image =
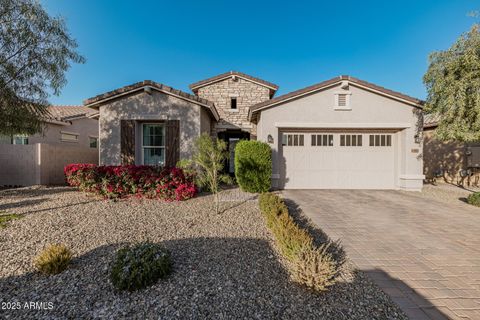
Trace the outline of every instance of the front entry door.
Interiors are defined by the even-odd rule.
[[[227,148],[229,155],[225,162],[224,172],[234,176],[235,168],[234,162],[235,150],[236,144],[241,140],[250,140],[250,133],[238,130],[227,130],[218,133],[218,138],[226,142],[227,144]]]

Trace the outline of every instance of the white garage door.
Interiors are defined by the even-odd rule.
[[[378,132],[366,133],[318,132],[306,133],[284,132],[282,136],[283,161],[284,179],[284,188],[289,189],[390,189],[394,188],[395,169],[394,150],[394,134]]]

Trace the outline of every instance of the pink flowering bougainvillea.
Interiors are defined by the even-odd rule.
[[[190,199],[196,195],[197,189],[194,183],[194,178],[192,174],[186,174],[182,169],[174,167],[170,168],[165,168],[149,166],[136,166],[132,165],[120,166],[99,166],[92,164],[72,164],[65,166],[64,171],[67,183],[71,186],[78,187],[80,190],[101,195],[106,198],[121,198],[131,196],[162,199],[169,201],[180,201]]]

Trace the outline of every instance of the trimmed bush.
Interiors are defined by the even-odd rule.
[[[339,273],[339,264],[335,260],[332,254],[328,252],[331,242],[324,243],[321,247],[316,247],[314,243],[313,238],[306,230],[299,227],[289,213],[287,207],[281,198],[276,195],[271,193],[262,193],[259,198],[259,203],[260,209],[266,220],[268,226],[272,232],[276,241],[279,250],[290,264],[290,272],[294,280],[308,287],[318,291],[323,291],[336,282],[336,278]]]
[[[60,273],[67,268],[71,261],[73,255],[71,251],[65,246],[61,244],[51,244],[38,255],[35,260],[34,264],[38,271],[42,273],[51,275]]]
[[[97,166],[93,164],[69,164],[64,169],[67,182],[70,186],[78,187],[80,190],[100,195],[106,198],[122,198],[134,195],[138,197],[155,198],[170,201],[176,200],[179,201],[186,200],[195,196],[197,192],[194,182],[194,176],[191,174],[186,174],[181,168],[166,168],[151,166],[135,166],[131,165],[123,166]]]
[[[171,272],[172,266],[169,252],[158,244],[146,242],[131,247],[127,247],[118,251],[112,268],[110,277],[113,284],[117,289],[132,291],[144,288],[155,283],[160,279],[165,277]]]
[[[475,192],[471,194],[467,197],[467,202],[472,205],[480,207],[480,192]]]
[[[235,150],[235,174],[237,182],[242,190],[253,193],[267,192],[270,188],[271,184],[272,167],[271,148],[267,143],[251,140],[252,141],[242,140],[237,143]]]

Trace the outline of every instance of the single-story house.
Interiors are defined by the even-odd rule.
[[[99,135],[100,163],[107,165],[131,164],[174,165],[180,159],[192,157],[194,139],[204,132],[227,141],[230,152],[230,160],[227,167],[232,173],[235,145],[239,139],[257,139],[268,143],[272,147],[273,161],[272,188],[302,189],[330,188],[335,189],[393,189],[420,190],[424,179],[422,163],[422,101],[349,76],[341,76],[274,98],[278,86],[270,82],[238,72],[232,71],[191,84],[192,95],[153,81],[147,80],[102,94],[84,101],[84,106],[99,110]]]
[[[467,170],[470,170],[471,173],[478,172],[480,165],[480,142],[468,143],[457,141],[441,141],[434,136],[435,130],[438,126],[439,119],[438,115],[430,114],[426,114],[424,117],[423,146],[424,150],[424,173],[427,180],[437,179],[443,180],[449,183],[462,183],[468,175]]]
[[[43,132],[32,135],[22,135],[0,136],[0,144],[8,144],[25,145],[38,143],[57,144],[83,147],[98,148],[98,111],[83,106],[61,105],[48,106],[48,116],[45,120],[45,128]]]

